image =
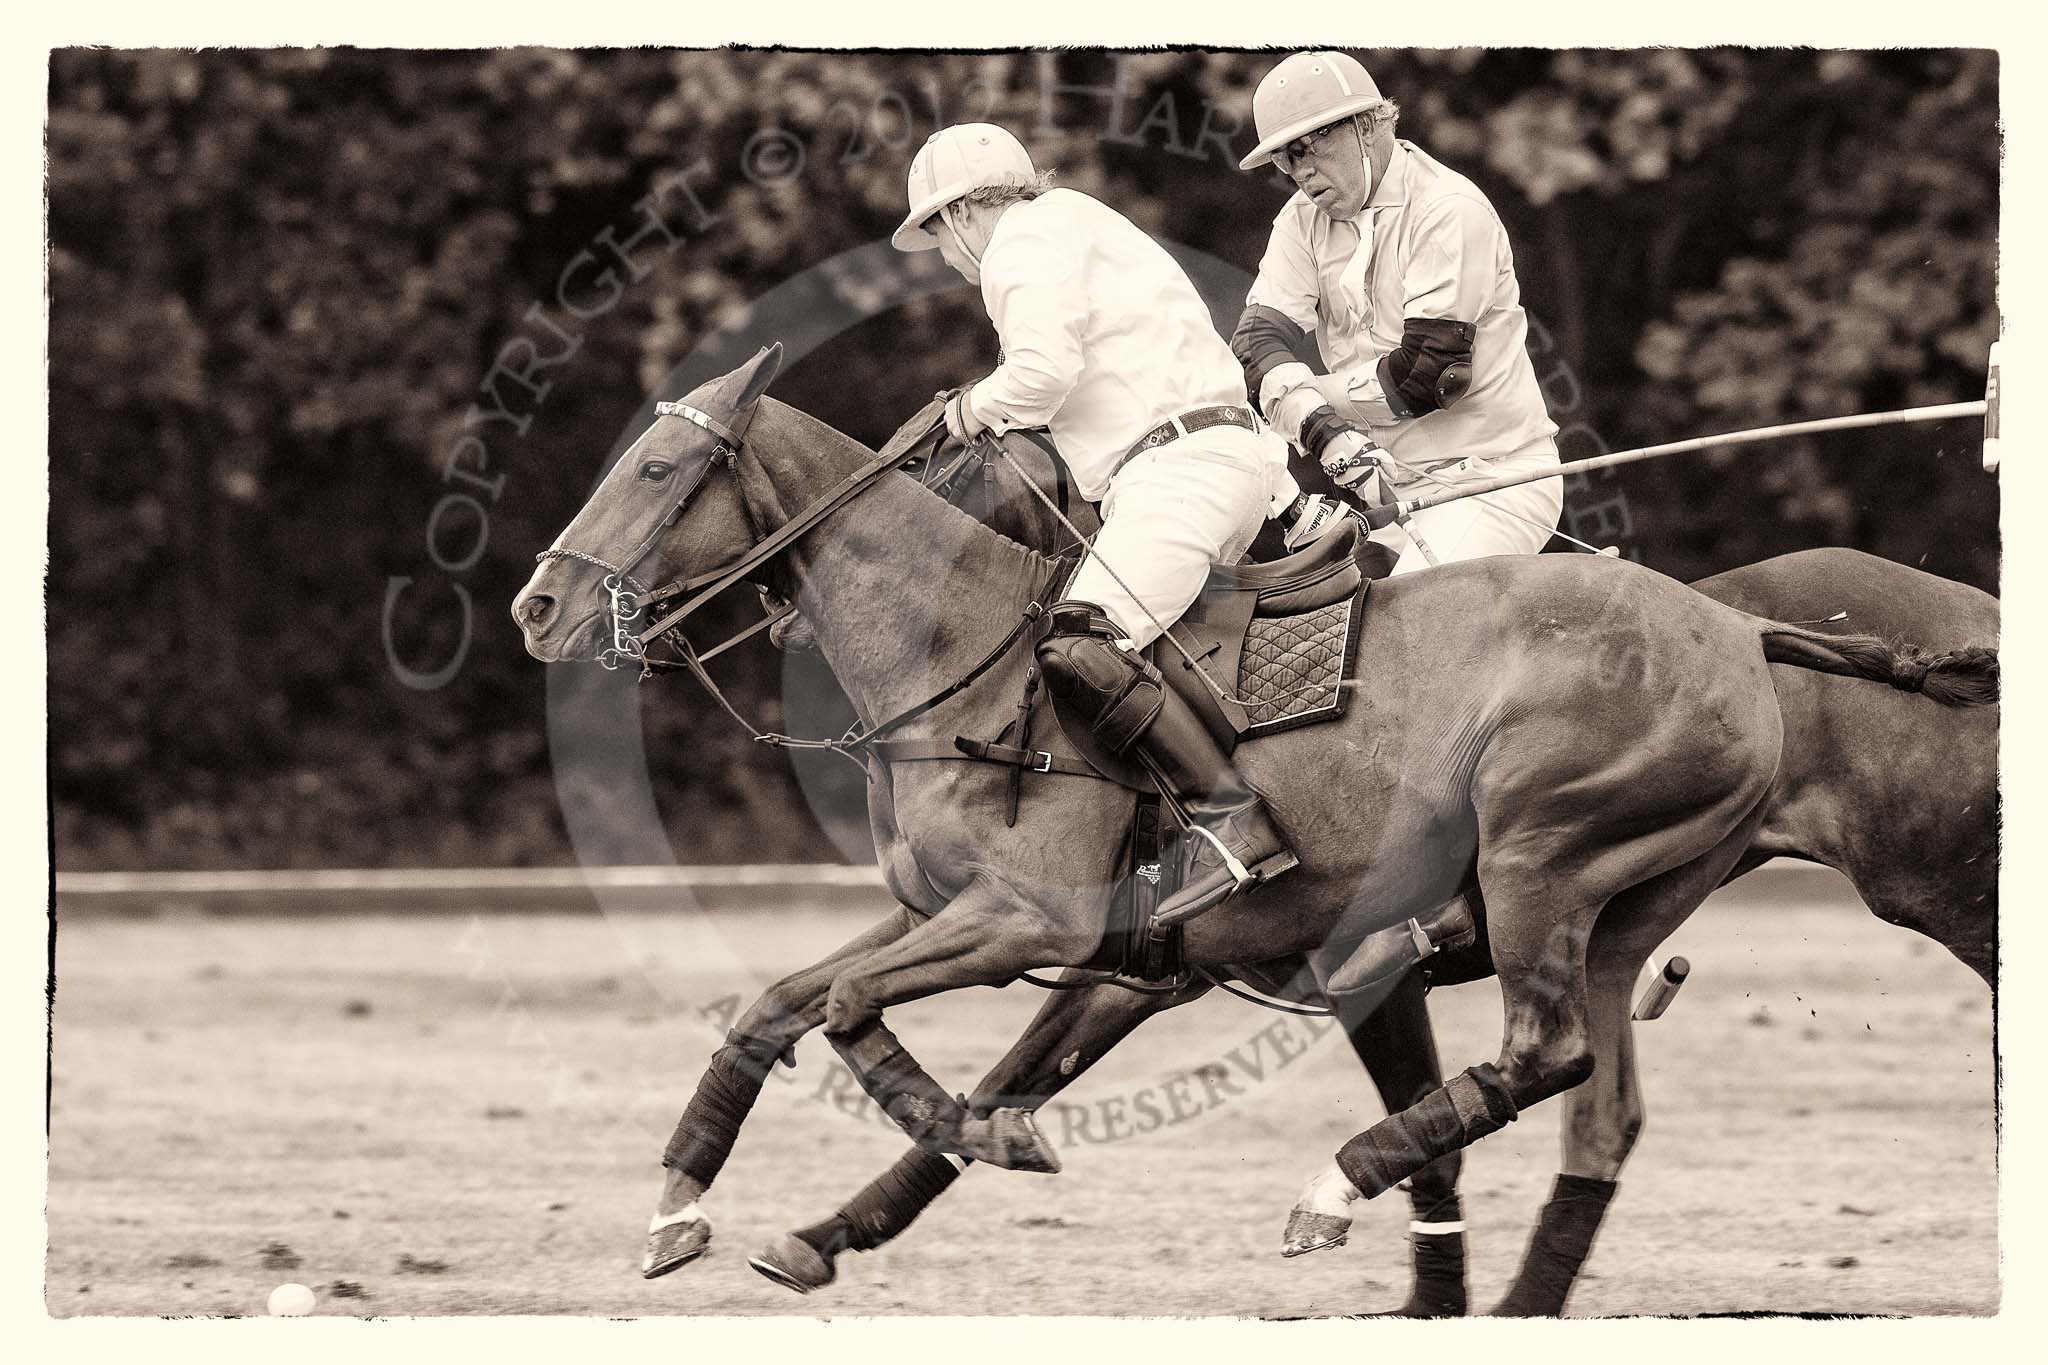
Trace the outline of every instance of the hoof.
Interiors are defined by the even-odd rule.
[[[1004,1108],[995,1110],[984,1120],[971,1120],[963,1132],[958,1154],[1004,1169],[1051,1174],[1061,1172],[1062,1165],[1057,1153],[1039,1128],[1032,1113],[1023,1109]]]
[[[1352,1221],[1349,1217],[1340,1217],[1297,1208],[1291,1211],[1283,1235],[1282,1257],[1291,1258],[1329,1247],[1346,1245]]]
[[[799,1294],[807,1294],[832,1283],[836,1276],[835,1264],[794,1234],[788,1234],[773,1246],[749,1258],[748,1264],[766,1278]]]
[[[657,1215],[650,1225],[647,1247],[641,1270],[644,1279],[655,1279],[672,1272],[707,1254],[711,1238],[711,1224],[692,1206],[678,1214],[665,1217]]]
[[[1327,1247],[1345,1245],[1353,1220],[1348,1209],[1360,1194],[1335,1164],[1311,1179],[1291,1210],[1283,1234],[1282,1256],[1292,1258]]]

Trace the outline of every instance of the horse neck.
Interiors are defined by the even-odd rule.
[[[1101,527],[1094,506],[1068,493],[1066,511],[1056,513],[1048,503],[1056,503],[1055,494],[1069,487],[1057,456],[1043,453],[1035,443],[1013,439],[1005,443],[1004,454],[991,455],[995,504],[987,524],[1012,540],[1043,554],[1072,543],[1077,535],[1092,535]],[[1021,456],[1014,465],[1012,455]]]
[[[998,644],[1047,571],[1043,558],[990,530],[906,476],[892,472],[794,544],[787,558],[796,580],[797,602],[816,630],[820,650],[865,720],[873,721],[914,705],[954,682]],[[759,521],[778,526],[875,457],[873,452],[811,416],[765,399],[748,438],[751,459],[743,487]]]

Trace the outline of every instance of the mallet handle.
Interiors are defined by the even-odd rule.
[[[1681,956],[1672,956],[1637,1003],[1632,1017],[1639,1021],[1653,1020],[1661,1016],[1673,1000],[1689,974],[1689,961]]]
[[[1554,469],[1514,474],[1413,499],[1401,499],[1387,510],[1403,516],[1465,498],[1483,495],[1537,481],[1623,465],[1657,457],[1717,447],[1741,445],[1784,437],[1830,431],[1937,421],[1985,414],[1987,405],[1983,399],[1872,414],[1860,414],[1804,421],[1661,444],[1564,463]]]

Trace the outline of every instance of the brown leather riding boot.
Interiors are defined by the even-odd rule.
[[[1389,984],[1399,976],[1443,950],[1466,948],[1476,940],[1476,922],[1465,896],[1460,894],[1428,913],[1367,936],[1329,980],[1327,994],[1342,996]]]
[[[1185,885],[1154,912],[1153,924],[1161,928],[1193,917],[1238,891],[1295,867],[1297,860],[1274,825],[1260,796],[1244,781],[1200,719],[1142,656],[1117,645],[1118,630],[1094,604],[1066,601],[1051,608],[1051,632],[1038,648],[1038,658],[1056,703],[1087,723],[1094,737],[1112,752],[1134,755],[1187,814],[1194,827],[1189,836],[1195,855]]]

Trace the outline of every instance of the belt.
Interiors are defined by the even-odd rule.
[[[1146,433],[1130,446],[1118,463],[1119,467],[1139,454],[1194,432],[1220,426],[1234,426],[1256,432],[1258,428],[1256,420],[1249,408],[1232,405],[1218,405],[1195,409],[1168,419]]]

